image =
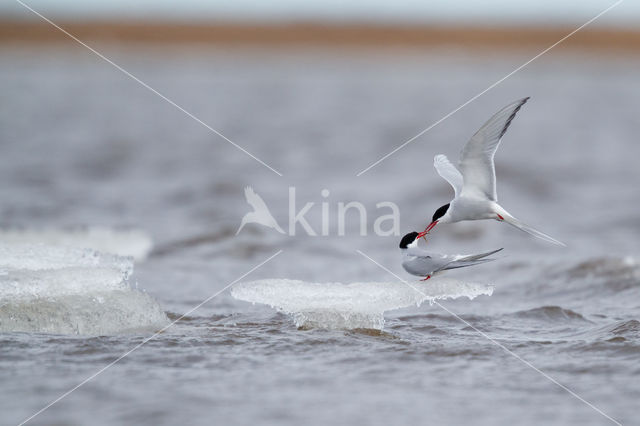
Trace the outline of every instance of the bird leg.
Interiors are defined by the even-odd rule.
[[[428,275],[427,277],[421,280],[422,281],[426,281],[430,279],[431,277],[431,275]]]

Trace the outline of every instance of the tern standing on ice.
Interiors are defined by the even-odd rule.
[[[492,219],[505,222],[540,239],[559,245],[565,244],[549,236],[526,225],[511,215],[497,203],[496,180],[494,161],[494,156],[501,140],[516,114],[529,98],[528,97],[512,103],[498,112],[485,123],[472,137],[463,148],[457,168],[451,163],[445,155],[437,155],[434,159],[434,166],[439,175],[447,181],[453,188],[455,192],[455,197],[451,202],[438,208],[435,212],[429,225],[424,231],[425,235],[439,223],[451,223],[469,220]]]
[[[428,252],[418,247],[418,241],[425,233],[412,232],[405,235],[402,239],[399,246],[403,255],[402,267],[409,273],[413,275],[424,277],[423,281],[427,280],[433,275],[442,271],[476,265],[494,260],[487,257],[502,250],[502,248],[493,251],[475,255],[447,255]]]

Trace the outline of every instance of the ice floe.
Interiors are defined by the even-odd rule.
[[[130,286],[128,279],[133,270],[133,259],[119,256],[100,253],[95,250],[37,244],[12,244],[0,243],[0,332],[30,332],[95,335],[105,335],[156,329],[168,323],[168,319],[159,305],[151,296]]]
[[[152,239],[143,231],[134,229],[126,230],[115,229],[94,226],[94,227],[70,229],[45,228],[41,229],[0,229],[0,242],[12,244],[46,244],[52,246],[57,246],[79,248],[90,248],[101,252],[115,254],[121,256],[132,256],[137,262],[146,259],[153,247]]]
[[[268,279],[236,284],[230,292],[234,298],[248,302],[265,304],[292,316],[296,326],[306,328],[352,329],[359,328],[382,329],[384,325],[384,312],[411,306],[420,306],[424,301],[432,302],[442,299],[453,299],[461,297],[472,299],[481,295],[491,296],[493,289],[491,285],[469,283],[441,277],[435,277],[425,282],[360,282],[344,284],[340,283],[316,283],[285,279]]]

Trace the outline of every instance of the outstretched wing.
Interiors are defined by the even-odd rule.
[[[445,155],[436,155],[434,158],[434,166],[438,174],[450,184],[454,188],[456,198],[461,192],[463,187],[463,177],[459,170],[451,163]]]
[[[462,191],[465,195],[485,197],[493,201],[497,201],[495,169],[494,164],[494,156],[501,139],[506,132],[516,114],[529,98],[527,97],[514,102],[505,107],[488,120],[472,137],[467,143],[463,149],[460,156],[459,169],[464,178],[464,186]]]
[[[265,212],[270,213],[265,203],[261,197],[248,185],[244,190],[247,203],[253,207],[254,211],[262,213]]]

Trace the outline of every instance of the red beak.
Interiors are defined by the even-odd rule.
[[[434,228],[438,222],[437,220],[432,222],[431,222],[429,226],[425,229],[424,233],[426,234]]]
[[[419,233],[417,237],[416,236],[416,240],[421,238],[425,236],[427,233],[428,232],[424,231],[420,233]]]

